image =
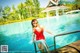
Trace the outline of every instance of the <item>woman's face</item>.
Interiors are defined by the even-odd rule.
[[[33,26],[36,27],[38,26],[38,21],[36,19],[33,23]]]

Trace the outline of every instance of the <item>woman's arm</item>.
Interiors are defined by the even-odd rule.
[[[34,43],[35,39],[35,34],[33,32],[32,36],[33,34],[33,39],[32,39]]]
[[[46,32],[52,35],[54,34],[50,31],[45,29]]]
[[[50,34],[53,35],[54,35],[52,32],[46,29],[44,28],[46,27],[41,26],[44,30],[45,31]]]
[[[34,28],[33,30],[33,35],[32,33],[33,39],[32,39],[34,43],[35,39]]]

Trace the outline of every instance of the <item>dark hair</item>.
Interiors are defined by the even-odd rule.
[[[31,22],[32,27],[34,27],[33,22],[36,21],[37,21],[37,19],[33,19]]]

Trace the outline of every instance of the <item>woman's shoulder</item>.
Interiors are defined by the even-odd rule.
[[[43,29],[44,29],[44,26],[42,25],[39,26]]]

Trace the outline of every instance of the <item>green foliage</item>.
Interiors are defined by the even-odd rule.
[[[76,9],[80,9],[80,0],[75,0],[75,5]]]
[[[9,6],[4,7],[4,9],[3,9],[0,7],[0,12],[2,12],[2,19],[0,19],[0,20],[2,20],[3,23],[4,21],[11,21],[12,20],[13,21],[13,20],[25,20],[28,19],[29,20],[31,19],[31,17],[37,18],[36,17],[41,17],[42,14],[40,13],[40,4],[39,3],[38,0],[26,0],[24,3],[20,3],[18,4],[17,8],[14,7],[14,5],[12,5],[12,8],[9,7]],[[2,19],[4,19],[4,21]],[[2,11],[2,10],[4,10]],[[41,14],[41,15],[40,15]],[[30,19],[29,18],[30,18]],[[33,19],[33,18],[32,18]]]
[[[2,10],[2,6],[0,6],[0,12],[2,12],[3,8]]]
[[[8,6],[7,5],[4,9],[3,14],[7,14],[6,15],[10,13],[10,7]]]
[[[38,18],[39,16],[40,15],[36,15],[39,14],[40,10],[40,5],[38,0],[33,0],[35,8],[35,12],[37,14],[35,14]]]
[[[3,22],[10,22],[8,21],[12,22],[10,21],[15,22],[15,20],[19,21],[20,19],[20,21],[25,20],[30,20],[34,18],[42,18],[46,17],[46,13],[44,13],[40,12],[44,10],[44,8],[40,8],[40,4],[38,0],[27,0],[23,3],[19,3],[17,7],[15,9],[15,7],[13,4],[11,9],[9,6],[7,6],[3,8],[0,6],[0,15],[3,17],[0,17],[0,23]],[[70,8],[67,10],[70,11],[68,10],[80,9],[80,0],[75,0],[75,1],[71,3],[72,2],[67,2],[67,0],[64,0],[65,5]],[[50,16],[54,16],[55,14],[55,12],[54,11],[50,11]],[[61,11],[60,13],[62,13]],[[62,2],[63,4],[63,1]]]

